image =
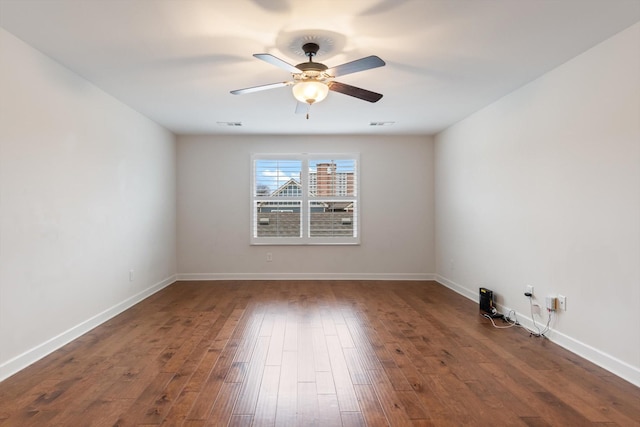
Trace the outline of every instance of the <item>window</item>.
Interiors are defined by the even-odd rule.
[[[251,229],[251,244],[359,244],[358,176],[359,156],[354,154],[346,155],[311,154],[299,155],[263,155],[257,154],[252,156]]]

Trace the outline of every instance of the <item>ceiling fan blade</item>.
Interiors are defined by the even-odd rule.
[[[310,106],[309,104],[298,101],[297,101],[295,110],[295,114],[305,114],[309,112]]]
[[[383,66],[385,65],[385,62],[380,58],[374,55],[356,60],[333,67],[329,68],[324,72],[334,77],[336,77],[348,74],[366,70]]]
[[[234,90],[229,93],[236,95],[250,93],[282,87],[293,85],[292,84],[295,82],[290,81],[286,82],[282,82],[263,85],[252,87]]]
[[[332,81],[327,84],[330,90],[354,97],[370,102],[374,103],[380,100],[384,95],[377,93],[353,86],[345,84],[338,82]]]
[[[302,71],[290,64],[281,59],[278,58],[270,54],[266,53],[259,54],[254,54],[253,56],[266,62],[281,68],[288,71],[292,73],[301,73]]]

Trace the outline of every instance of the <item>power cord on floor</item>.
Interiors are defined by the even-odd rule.
[[[540,330],[536,322],[534,313],[533,312],[533,307],[532,296],[528,295],[530,306],[530,310],[531,316],[534,326],[538,332],[537,333],[531,329],[525,328],[529,331],[531,336],[542,337],[550,330],[550,324],[552,315],[552,311],[548,309],[547,323],[543,330]]]
[[[537,332],[524,326],[519,323],[515,310],[510,310],[507,315],[502,316],[503,322],[508,323],[508,325],[504,326],[497,325],[494,320],[494,317],[486,313],[482,316],[490,320],[494,328],[499,329],[507,329],[516,326],[526,330],[531,336],[538,337],[545,337],[545,335],[550,329],[550,324],[553,311],[548,310],[548,318],[545,327],[541,330],[536,321],[533,311],[533,302],[530,294],[526,296],[529,297],[531,318],[535,327]]]
[[[509,316],[513,312],[515,317],[515,311],[511,310],[507,316],[503,316],[502,318],[504,322],[509,323],[509,325],[505,326],[500,326],[495,323],[494,319],[491,315],[487,314],[483,314],[483,318],[484,317],[488,318],[491,322],[494,328],[501,329],[505,329],[510,328],[516,326],[520,326],[516,319],[512,321]]]

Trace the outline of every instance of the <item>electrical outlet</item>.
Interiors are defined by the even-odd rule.
[[[273,259],[272,254],[271,252],[267,252],[266,255],[266,261],[268,262],[272,262]]]
[[[525,289],[525,294],[529,293],[532,298],[534,291],[534,287],[531,285],[527,285]]]
[[[557,309],[558,304],[557,302],[557,298],[553,296],[547,296],[546,299],[546,308],[551,311],[556,311]]]
[[[562,295],[558,295],[558,303],[559,309],[564,311],[564,310],[568,309],[566,307],[566,296]]]
[[[134,278],[134,270],[130,270],[129,273],[129,281],[132,282],[133,282]]]

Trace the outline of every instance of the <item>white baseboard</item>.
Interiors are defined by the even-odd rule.
[[[640,368],[631,365],[589,345],[581,342],[552,328],[545,335],[549,340],[620,377],[633,384],[640,387]],[[478,289],[471,290],[465,287],[439,275],[436,275],[436,281],[446,287],[478,303]],[[532,319],[526,316],[522,313],[517,313],[518,322],[529,329],[536,330]],[[496,308],[502,313],[507,313],[512,309],[497,303]],[[540,326],[540,322],[536,323]]]
[[[212,281],[227,280],[388,280],[411,281],[417,281],[436,280],[434,274],[420,273],[411,274],[399,273],[179,273],[176,280],[187,281],[203,281],[208,280]]]
[[[1,364],[0,365],[0,381],[5,379],[32,364],[77,338],[136,304],[155,293],[176,281],[176,274],[169,277],[90,318],[62,333],[31,349]]]
[[[434,280],[457,293],[470,299],[478,303],[479,295],[479,290],[470,290],[440,275],[436,275]]]
[[[635,385],[640,387],[640,369],[631,365],[587,344],[573,338],[551,327],[549,331],[545,335],[549,340],[595,364],[630,382]],[[531,318],[521,313],[517,313],[517,317],[520,324],[533,331],[537,331]],[[511,309],[503,305],[497,304],[497,309],[502,313],[508,313]],[[536,323],[541,330],[546,324],[538,320]],[[553,327],[553,318],[551,324]]]

